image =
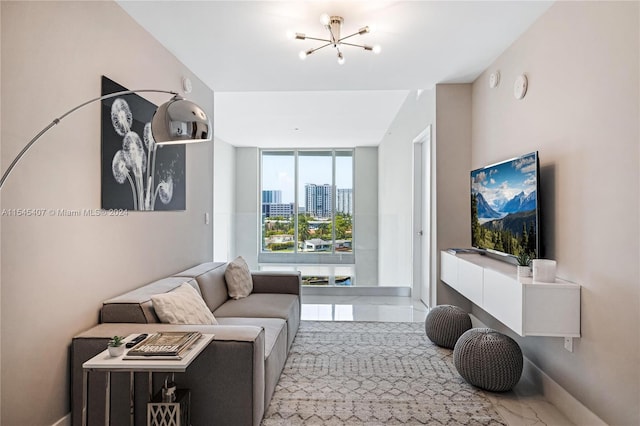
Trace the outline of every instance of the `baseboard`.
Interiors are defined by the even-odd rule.
[[[67,415],[55,422],[52,426],[71,426],[71,413],[68,413]]]
[[[543,396],[570,420],[577,425],[602,426],[606,426],[607,424],[568,392],[532,362],[524,356],[523,378],[532,383],[540,390]]]
[[[525,356],[524,361],[522,379],[531,383],[543,396],[548,402],[552,404],[573,423],[577,425],[602,426],[607,426],[606,423],[563,388]],[[473,327],[487,327],[485,324],[472,314],[470,314]]]
[[[312,295],[316,296],[320,295],[335,296],[374,296],[411,297],[411,287],[382,287],[364,286],[360,287],[356,286],[302,286],[302,295]]]

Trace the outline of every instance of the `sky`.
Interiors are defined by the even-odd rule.
[[[290,155],[263,155],[262,168],[262,190],[282,190],[282,203],[294,202],[295,169],[294,156]],[[309,152],[299,151],[299,177],[298,200],[300,206],[304,206],[304,185],[310,183],[320,185],[332,183],[332,158],[330,152],[321,152],[328,155],[313,155]],[[336,156],[336,188],[353,188],[353,165],[352,156]],[[318,151],[312,154],[320,154]]]
[[[535,153],[531,153],[517,159],[508,161],[476,170],[471,173],[471,181],[473,192],[480,192],[488,203],[493,206],[498,206],[511,199],[522,191],[527,195],[536,190],[536,172],[537,166]]]

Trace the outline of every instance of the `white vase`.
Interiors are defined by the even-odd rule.
[[[108,346],[108,351],[110,356],[113,357],[117,357],[123,355],[125,349],[125,345],[123,344],[119,346]]]
[[[556,274],[556,261],[552,260],[544,259],[532,259],[533,279],[534,282],[549,283],[554,283]]]
[[[519,282],[523,278],[527,278],[531,277],[531,268],[528,266],[517,266],[517,278]]]

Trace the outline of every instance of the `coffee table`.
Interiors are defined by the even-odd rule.
[[[158,359],[128,360],[122,359],[126,354],[115,357],[111,357],[106,349],[83,364],[82,409],[82,426],[87,426],[88,373],[92,371],[101,371],[107,373],[105,404],[105,426],[110,426],[110,420],[111,372],[130,372],[130,425],[134,426],[134,372],[149,372],[149,402],[153,396],[153,390],[152,373],[157,372],[185,372],[191,363],[214,338],[214,334],[203,334],[201,338],[195,342],[183,358],[179,360],[162,360]],[[126,336],[125,342],[133,340],[139,333]]]

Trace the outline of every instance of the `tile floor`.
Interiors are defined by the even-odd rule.
[[[369,321],[392,322],[424,322],[429,309],[422,302],[408,297],[354,296],[330,296],[302,295],[302,320],[331,321]],[[486,392],[487,396],[509,426],[557,426],[574,425],[557,408],[544,399],[540,392],[525,381],[521,381],[512,391],[503,393]]]
[[[427,307],[419,300],[413,300],[409,297],[371,296],[336,296],[302,295],[302,320],[333,321],[366,321],[389,322],[424,322],[428,311]]]

